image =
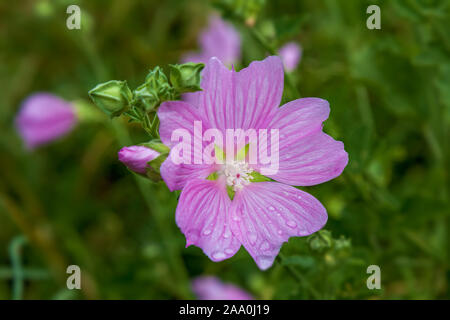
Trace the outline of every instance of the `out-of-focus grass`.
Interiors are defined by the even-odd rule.
[[[282,254],[270,270],[261,273],[243,248],[233,259],[214,264],[196,247],[184,248],[184,237],[175,225],[176,198],[163,184],[153,185],[133,176],[118,162],[116,153],[122,145],[141,142],[147,138],[140,128],[115,120],[106,124],[82,124],[67,138],[31,153],[25,151],[14,129],[13,122],[21,100],[34,91],[51,91],[67,99],[87,99],[87,91],[96,84],[111,79],[127,79],[132,87],[141,82],[149,68],[176,62],[184,51],[196,49],[196,36],[205,25],[210,7],[206,1],[58,1],[0,2],[0,268],[0,298],[52,299],[77,298],[190,298],[189,278],[201,274],[213,274],[243,287],[259,298],[275,299],[328,298],[401,298],[414,299],[449,298],[449,214],[448,191],[450,100],[450,74],[449,3],[445,1],[268,1],[255,26],[274,48],[291,39],[300,42],[304,50],[300,66],[293,75],[301,95],[321,97],[331,102],[331,115],[324,128],[331,136],[343,141],[351,161],[342,176],[325,184],[304,189],[316,196],[328,209],[329,221],[326,227],[335,239],[333,246],[319,251],[311,249],[306,238],[294,238],[282,247]],[[243,66],[267,54],[241,25],[243,41]],[[82,272],[82,291],[65,290],[65,268],[71,264],[80,265]],[[69,31],[65,26],[66,6],[80,4],[83,20],[82,29]],[[382,30],[366,29],[366,7],[374,2],[381,6]],[[382,290],[368,290],[366,268],[372,264],[380,265]],[[17,283],[17,260],[20,264],[19,275],[24,281]]]

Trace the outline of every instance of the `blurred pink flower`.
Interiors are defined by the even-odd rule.
[[[73,129],[77,121],[74,109],[72,104],[58,97],[48,93],[37,93],[28,97],[23,103],[15,121],[17,129],[27,148],[32,149],[55,140],[65,135]]]
[[[136,146],[123,147],[118,153],[119,160],[128,168],[133,171],[140,174],[146,174],[146,169],[148,165],[148,162],[158,157],[160,153],[152,149],[148,148],[144,146],[140,146],[134,145]]]
[[[230,24],[224,21],[219,16],[213,15],[209,17],[209,27],[200,34],[199,41],[200,52],[190,52],[182,57],[182,62],[185,63],[190,62],[201,63],[205,63],[212,57],[216,57],[224,63],[230,66],[240,59],[241,51],[241,41],[240,36],[236,29]],[[193,93],[186,93],[182,95],[182,100],[191,103],[195,103],[196,95]]]
[[[207,29],[201,33],[199,39],[200,53],[189,53],[182,58],[182,62],[201,62],[205,63],[212,57],[216,57],[226,64],[229,65],[238,61],[241,53],[241,42],[239,34],[232,25],[222,20],[220,17],[214,15],[209,18],[209,25]]]
[[[195,278],[192,282],[192,290],[199,300],[253,300],[254,298],[249,294],[243,290],[231,284],[224,283],[217,278],[212,276],[204,276]]]
[[[297,68],[301,58],[302,52],[300,45],[294,42],[289,42],[279,49],[279,54],[283,62],[284,66],[287,71],[291,71]]]
[[[186,245],[197,245],[212,261],[220,261],[232,257],[242,244],[262,270],[271,266],[281,247],[292,236],[306,236],[320,230],[327,222],[327,213],[322,204],[311,195],[291,186],[310,186],[330,180],[340,175],[349,160],[342,142],[336,141],[322,131],[322,124],[328,117],[330,110],[328,101],[317,98],[305,98],[292,101],[279,108],[283,91],[284,73],[280,57],[272,56],[262,61],[255,61],[239,72],[226,68],[217,58],[211,58],[203,71],[201,86],[203,90],[195,93],[197,103],[193,105],[180,101],[169,101],[162,104],[158,111],[160,122],[160,136],[163,143],[172,148],[182,142],[170,140],[175,129],[183,129],[194,137],[194,121],[201,121],[203,131],[195,134],[203,134],[208,129],[217,129],[225,136],[226,129],[279,129],[279,166],[277,172],[266,176],[276,181],[252,182],[250,176],[253,171],[262,172],[264,165],[250,165],[246,162],[218,164],[173,163],[172,158],[173,149],[160,168],[161,175],[170,190],[182,190],[176,212],[176,223],[186,237]],[[226,189],[234,188],[235,194],[231,201]],[[216,173],[216,180],[205,179],[212,173]],[[190,158],[195,156],[195,149]]]

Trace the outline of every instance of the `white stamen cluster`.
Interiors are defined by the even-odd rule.
[[[249,174],[254,171],[250,168],[249,168],[248,164],[242,161],[231,161],[233,162],[226,163],[223,168],[222,173],[226,179],[226,184],[233,187],[234,191],[240,190],[246,185],[250,184],[250,180],[254,178]]]

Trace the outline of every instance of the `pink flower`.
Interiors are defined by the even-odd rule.
[[[201,62],[205,63],[212,57],[216,57],[228,65],[230,65],[239,60],[241,51],[241,43],[239,34],[232,25],[224,21],[219,17],[214,15],[210,17],[209,26],[204,32],[202,32],[199,38],[199,45],[201,49],[200,53],[190,53],[183,57],[183,62]]]
[[[137,146],[123,147],[118,153],[119,161],[120,161],[131,170],[137,173],[142,174],[146,174],[146,169],[148,166],[148,162],[158,157],[160,153],[152,149],[148,148],[144,146],[139,146],[135,145]]]
[[[24,101],[20,110],[16,118],[16,126],[28,149],[32,149],[55,140],[65,135],[72,130],[77,121],[73,106],[68,102],[58,97],[48,93],[37,93],[30,96]]]
[[[298,65],[300,61],[302,53],[302,49],[301,48],[297,43],[293,42],[290,42],[286,44],[279,50],[279,54],[283,62],[284,66],[287,71],[291,71],[295,69]]]
[[[253,300],[254,298],[249,294],[243,290],[231,284],[223,283],[218,278],[211,276],[204,276],[195,278],[192,282],[192,290],[199,300]]]
[[[239,72],[227,69],[217,58],[210,59],[203,72],[201,87],[203,91],[197,92],[197,106],[181,101],[163,102],[158,111],[160,122],[160,134],[162,142],[171,148],[170,154],[160,168],[162,178],[171,190],[182,190],[176,212],[176,223],[186,237],[187,246],[196,244],[212,261],[220,261],[232,257],[242,244],[262,270],[271,266],[281,247],[292,236],[306,236],[320,230],[327,222],[327,213],[321,203],[311,195],[291,186],[310,186],[330,180],[340,175],[349,160],[342,142],[336,141],[322,131],[322,124],[328,117],[330,110],[328,102],[318,98],[305,98],[292,101],[279,108],[282,96],[284,75],[282,63],[279,57],[273,56],[261,61],[255,61]],[[203,134],[209,129],[217,129],[225,135],[225,130],[230,128],[248,130],[270,129],[279,131],[279,142],[272,144],[266,148],[279,147],[278,170],[266,176],[276,181],[252,182],[252,176],[257,172],[262,172],[266,167],[259,163],[255,165],[240,161],[222,164],[194,163],[175,164],[173,160],[174,153],[179,152],[179,142],[170,140],[175,130],[183,129],[193,137]],[[202,121],[202,131],[194,130],[196,121]],[[190,157],[194,159],[200,156],[195,148]],[[227,192],[232,188],[235,193],[232,201]],[[215,180],[207,179],[213,172],[217,175]],[[226,154],[231,150],[224,150]]]

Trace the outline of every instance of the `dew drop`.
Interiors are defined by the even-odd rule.
[[[275,210],[276,209],[272,206],[270,206],[269,209],[271,211]]]
[[[224,235],[222,236],[227,239],[227,237],[228,239],[231,235],[230,231],[226,230],[228,231],[225,231]]]
[[[284,234],[282,233],[284,232],[280,229],[276,232],[280,235]]]
[[[267,241],[263,241],[260,247],[260,250],[265,251],[269,249],[270,247],[269,243]]]
[[[217,260],[224,259],[226,257],[225,253],[219,251],[214,253],[213,253],[212,257]]]
[[[234,250],[230,248],[226,248],[228,249],[225,249],[225,253],[229,255],[232,254],[233,254]]]
[[[212,231],[209,229],[207,229],[203,231],[203,235],[207,236],[211,234]]]
[[[189,243],[191,244],[195,244],[199,238],[199,233],[197,229],[192,229],[187,232],[187,238]]]

